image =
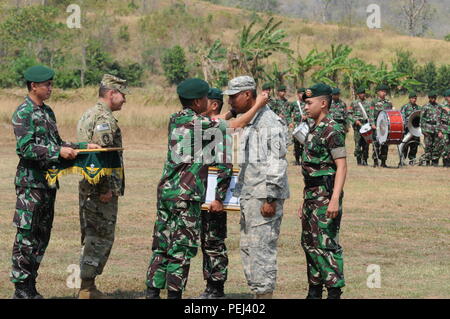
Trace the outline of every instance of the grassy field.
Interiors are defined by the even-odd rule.
[[[400,169],[386,169],[356,166],[353,154],[353,137],[351,132],[347,137],[349,172],[345,188],[344,211],[340,241],[344,249],[347,286],[343,298],[450,298],[450,223],[449,218],[450,170],[443,168],[409,167]],[[125,196],[120,200],[116,239],[109,261],[102,276],[98,280],[99,288],[115,298],[143,298],[145,275],[149,260],[156,202],[156,186],[161,174],[167,147],[165,123],[168,115],[178,107],[146,105],[144,98],[135,93],[118,116],[124,138],[127,181]],[[62,177],[56,204],[56,213],[51,241],[41,267],[38,288],[45,297],[73,298],[77,290],[66,288],[67,266],[78,263],[80,248],[78,209],[77,176]],[[11,251],[15,230],[11,225],[15,202],[15,195],[12,183],[17,163],[14,140],[9,119],[22,93],[4,95],[0,103],[0,131],[1,135],[0,168],[0,298],[11,298],[13,287],[9,280]],[[291,198],[286,203],[279,244],[277,298],[305,298],[307,288],[305,258],[300,245],[300,223],[295,212],[301,203],[303,183],[298,166],[289,165],[289,176]],[[242,298],[250,297],[243,273],[239,252],[239,214],[229,213],[227,242],[230,258],[230,270],[226,290],[229,297]],[[74,125],[83,111],[95,102],[94,91],[84,94],[84,98],[68,98],[64,101],[54,101],[49,103],[54,109],[59,122],[61,136],[67,140],[75,140]],[[201,258],[197,257],[193,259],[185,298],[196,297],[204,288],[201,269]],[[367,266],[375,263],[381,267],[381,288],[367,288]],[[399,158],[395,147],[391,145],[388,165],[395,167]],[[394,100],[397,109],[404,100]],[[294,160],[291,153],[288,161]]]

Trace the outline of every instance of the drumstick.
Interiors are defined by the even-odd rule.
[[[123,148],[115,147],[117,148],[109,148],[91,149],[85,149],[77,150],[79,154],[80,153],[85,153],[102,152],[120,151],[122,151],[125,149]]]

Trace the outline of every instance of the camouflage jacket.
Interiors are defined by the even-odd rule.
[[[355,126],[356,121],[360,121],[363,124],[367,123],[368,121],[369,120],[364,118],[364,114],[359,105],[359,103],[361,103],[368,117],[370,112],[371,107],[371,103],[367,98],[363,101],[359,99],[355,99],[350,105],[348,109],[348,119],[350,123],[354,126]]]
[[[162,177],[158,185],[157,195],[158,200],[189,201],[203,202],[205,200],[208,169],[212,165],[218,168],[216,193],[216,200],[224,201],[232,177],[231,150],[231,139],[227,131],[227,125],[225,121],[220,119],[216,120],[198,114],[188,107],[171,115],[168,127],[168,147],[167,158],[164,167]],[[216,143],[210,142],[210,135],[215,136]],[[215,152],[210,148],[215,145]],[[207,152],[211,153],[211,157],[207,156]]]
[[[16,153],[20,158],[15,178],[15,185],[30,188],[37,188],[46,189],[50,188],[45,178],[46,171],[50,164],[58,161],[61,147],[71,147],[76,149],[80,148],[84,149],[87,148],[87,143],[78,143],[78,144],[63,142],[58,132],[55,114],[49,106],[45,104],[38,106],[27,96],[24,103],[17,108],[12,117],[12,123],[14,132],[16,139]]]
[[[105,103],[99,101],[95,106],[87,110],[81,117],[77,126],[78,141],[83,142],[94,143],[106,148],[115,147],[122,147],[122,138],[121,131],[111,110]],[[124,178],[117,175],[110,176],[104,176],[97,185],[92,185],[83,179],[81,183],[80,191],[86,194],[103,194],[111,190],[115,196],[120,196],[124,194],[125,186]],[[122,152],[119,152],[121,162],[123,168],[123,156]]]
[[[240,172],[237,184],[234,190],[234,196],[244,198],[270,198],[285,199],[289,197],[289,190],[287,172],[288,163],[286,157],[287,150],[286,145],[288,136],[287,129],[283,121],[272,111],[266,106],[261,109],[244,129],[240,138],[239,160],[240,164]]]
[[[284,99],[275,99],[270,101],[269,106],[272,111],[281,118],[284,119],[286,125],[290,123],[290,110],[291,108],[289,103],[288,100]]]
[[[382,100],[379,98],[377,98],[372,101],[371,107],[369,111],[369,116],[370,122],[373,126],[377,124],[377,119],[380,112],[386,110],[392,110],[393,106],[391,102],[387,99]]]
[[[305,146],[302,155],[302,173],[305,178],[310,178],[322,176],[335,175],[337,167],[336,168],[335,159],[346,157],[345,139],[345,135],[341,125],[337,123],[329,117],[325,117],[320,123],[312,128],[306,138]]]
[[[291,103],[290,106],[290,123],[294,123],[296,127],[298,125],[302,122],[302,114],[303,112],[303,115],[306,115],[305,111],[305,107],[306,103],[302,101],[303,102],[297,101]],[[300,111],[300,107],[302,111],[302,113]]]
[[[333,99],[330,107],[329,114],[328,116],[338,123],[339,123],[344,126],[348,125],[347,124],[348,118],[347,106],[345,102],[339,99],[336,103]]]
[[[422,109],[420,125],[422,132],[427,133],[437,133],[442,130],[441,122],[442,110],[443,110],[441,105],[437,103],[435,104],[428,103],[422,107]]]
[[[407,127],[408,121],[411,114],[416,111],[420,110],[420,106],[416,104],[414,105],[410,103],[406,103],[408,104],[403,105],[400,110],[404,120],[405,127]]]
[[[442,128],[441,131],[446,134],[450,134],[450,105],[446,100],[442,105],[441,103],[442,108],[441,121]]]

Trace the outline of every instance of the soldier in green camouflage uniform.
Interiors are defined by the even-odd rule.
[[[307,120],[304,109],[305,103],[303,99],[304,91],[305,93],[305,88],[298,88],[297,91],[297,101],[290,103],[290,126],[295,129],[300,123]],[[303,151],[303,146],[298,140],[294,138],[294,151],[295,165],[300,165],[301,154]]]
[[[443,159],[443,163],[445,167],[450,167],[450,89],[449,89],[444,92],[445,101],[442,105],[443,108],[441,120],[442,126],[442,131],[444,134]]]
[[[203,255],[203,277],[207,282],[207,286],[205,290],[199,297],[199,299],[215,299],[225,297],[224,290],[224,286],[228,273],[228,253],[225,241],[227,234],[227,211],[211,213],[207,210],[202,210],[201,215],[202,219],[201,236],[201,248]],[[221,90],[216,88],[211,88],[208,93],[208,111],[203,115],[213,118],[220,114],[223,106],[223,94]]]
[[[429,99],[429,103],[423,106],[422,109],[420,126],[424,137],[425,153],[422,159],[421,165],[425,165],[429,166],[431,161],[434,166],[438,166],[439,159],[441,155],[443,134],[441,120],[442,106],[437,103],[437,92],[432,91],[428,95]]]
[[[341,126],[327,116],[331,98],[331,88],[324,84],[318,84],[306,90],[306,111],[309,117],[314,119],[315,123],[307,137],[302,156],[302,171],[305,183],[303,207],[299,209],[299,216],[302,220],[302,230],[301,243],[306,255],[309,287],[307,299],[321,299],[324,285],[328,291],[328,299],[339,299],[342,292],[341,288],[345,286],[343,263],[342,248],[339,243],[339,232],[342,213],[343,188],[347,171],[346,160],[345,136]]]
[[[273,112],[281,118],[285,120],[285,124],[288,125],[290,120],[290,109],[291,109],[288,101],[285,96],[286,96],[286,93],[287,89],[285,85],[280,85],[277,89],[277,98],[274,100],[272,100],[269,106]]]
[[[17,169],[15,181],[17,200],[13,223],[17,229],[12,254],[12,270],[10,276],[16,288],[13,298],[27,299],[34,298],[42,298],[35,287],[38,270],[49,242],[54,214],[54,206],[58,184],[49,187],[45,177],[48,167],[53,163],[57,163],[60,158],[73,159],[78,155],[76,149],[96,146],[85,143],[68,143],[63,141],[58,132],[55,115],[51,108],[43,102],[51,96],[54,71],[43,66],[35,66],[26,70],[25,77],[29,93],[24,102],[17,108],[12,117],[12,123],[17,144],[16,152],[20,160]]]
[[[417,100],[417,94],[414,92],[409,92],[409,102],[401,107],[401,112],[404,120],[405,128],[405,136],[409,132],[408,127],[408,122],[411,114],[416,111],[420,110],[420,106],[416,104]],[[410,143],[404,147],[402,155],[404,159],[409,159],[409,165],[413,165],[416,157],[418,146],[420,143],[420,138],[415,136],[410,140],[414,143]]]
[[[162,177],[158,185],[157,198],[157,215],[153,234],[152,253],[146,279],[147,290],[146,299],[159,299],[160,289],[168,289],[168,299],[180,299],[187,282],[190,264],[190,259],[196,255],[199,246],[201,222],[201,203],[205,201],[207,175],[209,166],[217,166],[219,170],[217,177],[216,199],[211,203],[210,211],[214,213],[223,211],[222,203],[225,198],[229,181],[231,177],[231,162],[229,151],[231,142],[226,129],[243,127],[249,122],[259,108],[267,103],[267,95],[262,95],[255,106],[244,115],[228,123],[220,118],[214,119],[201,115],[207,108],[207,95],[209,91],[209,86],[205,81],[198,79],[187,79],[178,85],[177,90],[183,110],[173,114],[169,120],[168,151]],[[210,133],[222,137],[222,142],[218,141],[214,158],[205,156],[204,147],[208,139],[203,140],[203,133]],[[202,137],[199,144],[198,136]]]
[[[387,167],[386,162],[388,155],[389,144],[385,144],[381,145],[377,140],[376,131],[377,119],[380,112],[386,110],[392,110],[393,108],[391,101],[386,98],[387,92],[390,89],[385,85],[379,85],[376,90],[378,96],[373,100],[369,113],[370,122],[374,130],[373,141],[373,152],[372,156],[374,163],[374,167],[378,166],[378,159],[382,160],[381,161],[381,167]]]
[[[79,205],[82,251],[80,259],[80,268],[81,288],[79,292],[79,299],[92,299],[105,298],[104,294],[96,288],[95,278],[102,273],[111,251],[113,245],[118,209],[118,197],[123,196],[125,187],[124,178],[116,174],[109,176],[103,176],[98,184],[93,185],[84,179],[79,182]],[[124,80],[105,73],[101,82],[99,92],[99,100],[95,106],[87,110],[79,120],[77,129],[79,142],[86,142],[95,143],[105,148],[122,147],[122,138],[121,131],[112,111],[119,111],[126,100],[125,96],[129,91]],[[120,152],[121,161],[123,166],[122,152]]]
[[[357,164],[360,165],[367,166],[368,164],[367,160],[368,160],[369,145],[364,138],[360,133],[361,127],[369,121],[365,116],[359,104],[360,102],[367,113],[371,107],[371,102],[366,99],[366,94],[365,89],[361,87],[357,89],[356,93],[358,97],[355,101],[353,101],[349,107],[348,112],[348,117],[349,121],[352,125],[354,134],[355,149],[354,154],[357,160]]]
[[[348,114],[347,107],[346,103],[342,100],[340,99],[340,95],[341,93],[339,88],[333,88],[332,93],[332,101],[329,112],[329,117],[342,126],[344,133],[347,133],[348,129],[347,124],[348,126]]]

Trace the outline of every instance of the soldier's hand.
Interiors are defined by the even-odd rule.
[[[87,147],[89,149],[100,149],[101,147],[100,145],[96,144],[88,144]]]
[[[99,198],[101,202],[106,203],[110,202],[112,198],[112,192],[110,189],[108,192],[104,194],[100,194]]]
[[[333,219],[338,215],[339,211],[339,202],[335,200],[331,199],[327,209],[326,216]]]
[[[261,215],[264,217],[271,217],[275,215],[276,211],[276,202],[273,202],[271,203],[266,202],[262,205],[261,210]]]
[[[291,122],[289,125],[289,128],[293,128],[294,126],[293,122],[292,124]]]
[[[376,126],[374,125],[371,126],[373,130],[376,130]]]
[[[78,151],[72,148],[68,147],[61,147],[60,152],[60,157],[65,158],[63,159],[71,160],[75,159],[78,153]]]
[[[360,126],[363,124],[358,120],[355,122],[356,126]]]
[[[260,108],[266,105],[268,101],[269,97],[268,93],[266,92],[262,92],[261,94],[257,96],[256,101],[256,103],[259,107]]]
[[[220,213],[224,211],[224,207],[222,202],[218,200],[213,200],[215,201],[212,201],[209,208],[209,212],[212,213]]]
[[[297,212],[299,218],[302,219],[303,219],[303,208],[304,207],[300,206]]]

